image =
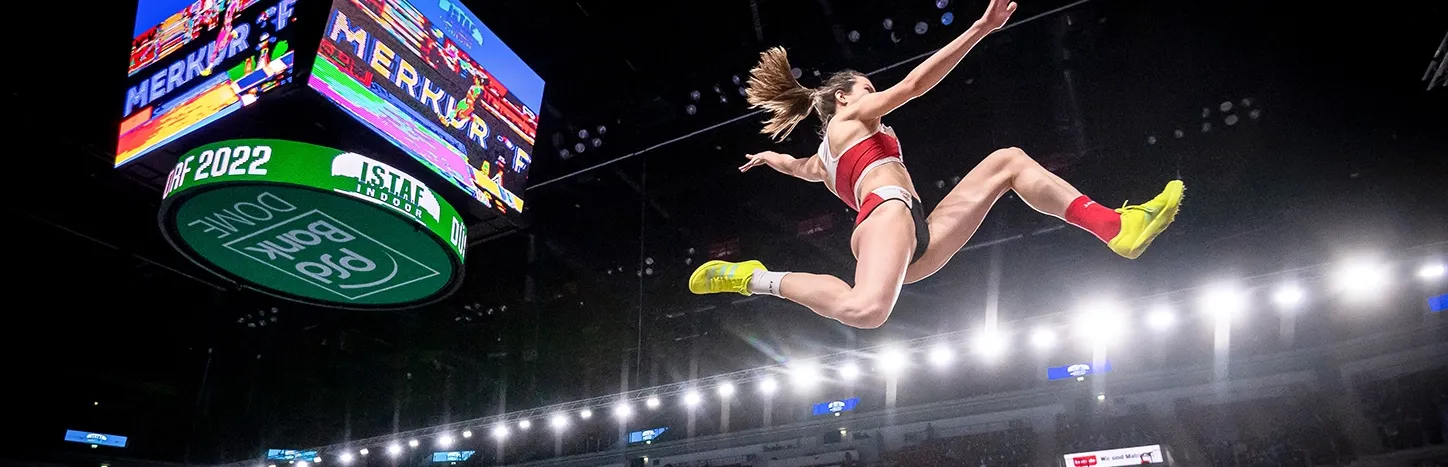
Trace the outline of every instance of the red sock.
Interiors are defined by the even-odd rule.
[[[1108,242],[1119,233],[1121,224],[1120,215],[1113,210],[1105,207],[1091,200],[1087,196],[1083,195],[1070,202],[1063,216],[1067,222],[1090,232],[1103,242]]]

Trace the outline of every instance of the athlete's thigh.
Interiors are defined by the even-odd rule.
[[[865,299],[881,301],[888,306],[893,306],[898,295],[915,245],[913,221],[907,205],[899,201],[887,201],[876,208],[867,219],[856,228],[851,242],[857,261],[853,291]]]
[[[957,253],[974,234],[993,205],[1010,186],[1010,174],[990,157],[967,174],[928,215],[927,221],[930,231],[930,243],[921,258],[909,267],[906,282],[912,283],[927,277],[940,269]]]

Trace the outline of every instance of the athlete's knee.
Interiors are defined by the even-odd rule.
[[[1023,163],[1031,161],[1030,156],[1021,149],[1017,147],[1007,147],[992,152],[988,157],[1007,167],[1011,167]]]
[[[869,297],[849,297],[842,301],[835,318],[842,323],[856,328],[869,329],[879,328],[886,321],[891,311],[891,304],[885,300]]]

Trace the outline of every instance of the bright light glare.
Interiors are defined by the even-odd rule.
[[[1097,299],[1083,304],[1077,324],[1083,338],[1082,341],[1089,343],[1110,344],[1116,341],[1118,337],[1126,331],[1121,315],[1111,301],[1104,299]]]
[[[615,406],[613,412],[614,416],[622,420],[624,420],[631,416],[633,412],[632,407],[626,402],[621,402]]]
[[[846,381],[854,381],[861,375],[861,369],[855,362],[846,362],[838,370],[841,378]]]
[[[1001,355],[1006,346],[1006,339],[1003,333],[998,331],[982,330],[974,340],[974,348],[977,353],[988,359],[993,359]]]
[[[772,378],[766,378],[759,383],[759,388],[760,392],[767,395],[772,394],[778,390],[778,384],[776,380]]]
[[[388,453],[394,456],[399,455],[402,451],[402,447],[398,444],[394,443],[388,447]]]
[[[415,448],[419,446],[419,441],[415,439],[411,439],[408,443],[409,447]]]
[[[579,414],[580,418],[585,420],[590,419],[593,415],[593,410],[586,408],[581,410]]]
[[[445,434],[438,437],[437,445],[442,448],[447,448],[451,446],[454,442],[454,438],[450,435]]]
[[[1294,308],[1303,302],[1305,298],[1305,293],[1302,288],[1294,284],[1286,284],[1279,287],[1273,294],[1273,302],[1279,307],[1283,309],[1289,309]]]
[[[518,424],[520,429],[523,430],[527,430],[531,428],[531,421],[527,419],[523,419],[525,420],[521,420]]]
[[[1246,309],[1247,303],[1247,294],[1237,285],[1222,283],[1209,286],[1201,297],[1202,305],[1207,312],[1218,319],[1230,319]]]
[[[1035,330],[1032,334],[1030,340],[1033,347],[1039,350],[1049,350],[1056,344],[1057,338],[1056,332],[1051,329],[1043,327]]]
[[[719,385],[717,389],[718,393],[721,397],[729,397],[733,395],[735,391],[735,386],[730,382],[724,382]]]
[[[1359,261],[1344,265],[1339,271],[1337,277],[1339,287],[1354,298],[1362,298],[1380,290],[1387,283],[1387,271],[1385,267],[1365,261]]]
[[[369,450],[365,448],[359,450],[359,454],[362,456],[366,456],[369,454]]]
[[[949,346],[942,343],[933,347],[928,357],[931,363],[937,367],[944,367],[953,362],[955,354],[953,349]]]
[[[1448,268],[1445,268],[1445,265],[1441,263],[1435,264],[1427,264],[1420,267],[1417,273],[1418,277],[1425,280],[1437,279],[1445,276],[1448,272]]]
[[[462,436],[465,438],[470,438],[474,435],[473,434],[470,430],[466,430],[462,432]]]
[[[506,426],[500,423],[492,429],[492,436],[496,439],[501,440],[505,438],[508,434],[509,430]]]
[[[1168,307],[1164,306],[1160,306],[1150,312],[1147,316],[1147,324],[1153,331],[1165,331],[1173,327],[1176,321],[1176,314]]]
[[[662,404],[659,398],[655,396],[650,396],[646,401],[646,406],[650,409],[656,409]]]
[[[702,401],[702,396],[698,391],[694,390],[689,390],[684,396],[684,402],[686,406],[691,407],[697,407]]]
[[[564,414],[560,413],[556,413],[550,417],[550,425],[556,430],[562,429],[566,427],[568,423],[568,418]]]
[[[820,378],[819,371],[813,362],[801,362],[791,367],[791,383],[797,389],[801,390],[808,389],[814,386]]]
[[[354,458],[353,454],[349,453],[344,453],[339,456],[339,460],[344,464],[352,462]]]
[[[879,366],[881,371],[888,375],[895,375],[900,373],[905,367],[907,363],[905,353],[898,349],[892,349],[883,350],[877,357]]]

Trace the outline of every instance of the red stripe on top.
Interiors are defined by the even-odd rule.
[[[855,197],[856,184],[863,175],[864,170],[874,162],[884,159],[901,156],[900,146],[897,139],[882,131],[876,133],[854,145],[840,157],[834,180],[836,195],[844,201],[850,208],[859,210]]]

